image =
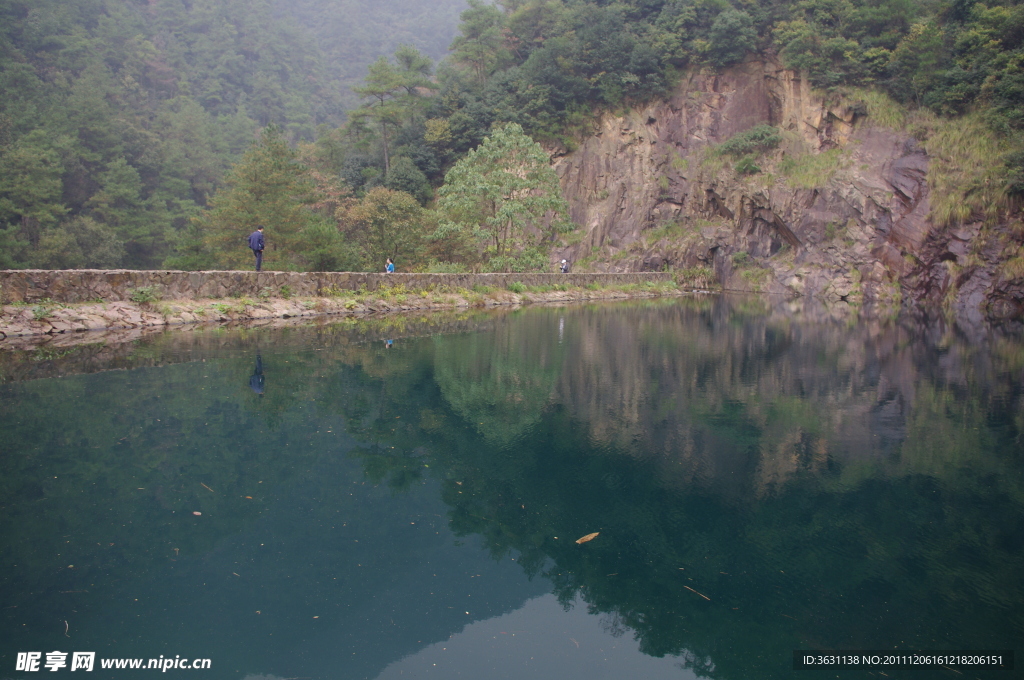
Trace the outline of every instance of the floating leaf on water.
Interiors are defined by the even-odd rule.
[[[588,542],[592,540],[598,536],[600,532],[595,532],[584,536],[576,540],[576,544],[580,544]]]

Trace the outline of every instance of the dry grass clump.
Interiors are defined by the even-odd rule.
[[[794,156],[788,156],[779,163],[779,173],[786,177],[788,186],[798,189],[812,189],[819,188],[830,182],[837,172],[848,165],[848,157],[842,149],[837,148],[818,153],[805,153]]]
[[[865,108],[869,123],[880,126],[900,130],[904,129],[911,115],[907,109],[883,92],[859,88],[851,88],[843,91],[842,99],[845,104],[856,106],[861,105]]]
[[[1009,150],[1008,140],[997,136],[985,123],[980,114],[970,114],[956,119],[936,119],[924,144],[931,159],[928,175],[932,205],[931,218],[936,224],[944,226],[959,224],[981,215],[989,222],[1010,208],[1011,201],[1006,184],[1006,166],[1003,159]]]
[[[848,89],[843,94],[843,102],[866,109],[868,123],[903,131],[920,139],[930,158],[928,181],[931,192],[931,220],[938,226],[951,226],[978,219],[990,222],[1012,209],[1012,199],[1007,188],[1005,159],[1022,141],[1013,141],[998,134],[985,122],[983,112],[976,112],[953,118],[942,118],[924,109],[910,110],[880,92],[862,89]]]

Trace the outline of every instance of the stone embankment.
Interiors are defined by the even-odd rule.
[[[683,293],[669,273],[585,274],[400,274],[245,272],[97,271],[0,271],[0,284],[4,305],[0,314],[0,339],[86,331],[332,315],[345,316],[549,302],[660,296]]]
[[[426,273],[279,272],[223,271],[59,270],[0,270],[0,304],[45,302],[62,303],[138,301],[142,298],[166,300],[190,300],[247,297],[259,298],[339,296],[344,293],[402,287],[409,292],[485,288],[505,288],[516,285],[538,288],[561,286],[580,288],[591,286],[606,287],[651,283],[672,283],[673,274],[660,272],[547,274],[543,273],[432,274]]]

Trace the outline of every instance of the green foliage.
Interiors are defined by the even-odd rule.
[[[250,265],[243,240],[254,213],[230,198],[210,197],[237,192],[255,130],[273,123],[286,147],[315,138],[314,151],[293,156],[291,187],[268,175],[267,192],[290,196],[273,211],[263,202],[257,212],[297,218],[268,231],[268,268],[331,269],[361,266],[340,200],[322,201],[342,179],[359,199],[378,186],[410,194],[427,207],[448,170],[504,123],[517,123],[531,138],[573,149],[601,111],[617,110],[664,96],[683,68],[730,66],[758,49],[777,52],[788,66],[806,72],[814,85],[839,93],[877,124],[909,127],[923,140],[939,127],[904,107],[923,107],[941,116],[977,116],[971,130],[996,131],[1004,141],[985,151],[985,172],[958,171],[954,163],[940,164],[935,187],[965,181],[934,214],[947,223],[984,210],[984,200],[1003,210],[1024,193],[1024,70],[1024,6],[1010,1],[911,4],[908,0],[783,0],[770,6],[709,0],[521,0],[498,2],[439,0],[427,7],[409,0],[274,3],[269,0],[152,0],[144,5],[86,0],[12,0],[0,6],[0,89],[0,267],[170,267],[186,269]],[[544,239],[509,256],[493,245],[481,255],[478,231],[456,228],[458,222],[445,215],[430,239],[417,245],[418,266],[432,259],[473,268],[528,269],[541,265]],[[740,175],[760,172],[759,157],[779,144],[765,125],[761,139],[748,130],[719,148]],[[830,155],[799,157],[783,170],[792,186],[816,187],[835,170]],[[452,55],[435,70],[433,61],[450,47]],[[236,216],[219,209],[230,202],[243,209]],[[672,158],[671,168],[684,173],[685,160]],[[708,166],[725,167],[724,159],[706,158]],[[970,162],[953,148],[956,164]]]
[[[336,205],[340,193],[337,188],[319,181],[322,177],[300,161],[297,151],[288,145],[279,128],[269,125],[226,177],[223,188],[211,199],[209,209],[193,219],[192,227],[180,244],[179,255],[170,261],[182,267],[200,265],[239,269],[251,267],[252,254],[248,247],[247,238],[258,226],[264,226],[267,245],[264,256],[264,266],[269,269],[311,271],[327,271],[351,267],[359,258],[346,243],[331,215],[323,215],[324,207]]]
[[[759,289],[767,279],[771,273],[771,271],[767,269],[758,267],[751,267],[740,272],[740,277],[752,285],[755,289]]]
[[[460,14],[461,23],[459,27],[460,35],[456,36],[451,45],[454,60],[469,67],[478,82],[483,83],[499,59],[503,41],[501,31],[504,18],[500,9],[481,0],[468,0],[470,7]]]
[[[358,123],[364,120],[372,121],[380,130],[383,154],[383,167],[385,175],[391,173],[390,151],[393,132],[418,104],[422,99],[415,94],[418,89],[432,89],[436,87],[429,78],[433,64],[411,47],[402,46],[396,54],[396,64],[392,64],[387,57],[382,56],[372,64],[362,86],[352,88],[356,93],[368,100],[367,104],[352,113],[353,119]]]
[[[508,290],[512,292],[517,294],[521,294],[525,292],[527,288],[523,283],[518,281],[514,281],[507,286]]]
[[[1006,155],[1006,164],[1007,168],[1006,187],[1007,192],[1010,196],[1019,197],[1024,196],[1024,149],[1020,149],[1011,152]]]
[[[430,86],[431,60],[402,42],[412,42],[432,56],[441,56],[454,32],[460,1],[440,0],[428,9],[406,0],[375,3],[359,0],[330,4],[320,0],[299,0],[277,6],[269,0],[199,0],[187,3],[159,0],[146,4],[84,0],[14,0],[0,6],[0,88],[4,93],[0,114],[0,266],[87,267],[129,266],[138,269],[166,264],[183,269],[205,268],[224,261],[204,247],[204,235],[190,231],[190,220],[220,186],[225,172],[249,146],[257,125],[277,124],[288,141],[313,138],[315,125],[341,123],[346,90],[382,52],[393,50],[405,97]],[[324,231],[313,230],[313,254],[286,264],[289,268],[324,268],[340,257],[323,254]],[[410,189],[424,202],[431,196],[421,177],[406,167],[387,184]],[[104,234],[94,249],[74,234],[85,224]],[[429,38],[419,31],[437,28]]]
[[[459,14],[467,4],[462,0],[435,0],[428,4],[415,0],[342,0],[327,2],[323,0],[294,0],[287,3],[277,3],[278,10],[294,20],[309,35],[308,42],[317,46],[319,54],[318,58],[328,82],[337,83],[344,109],[356,108],[357,98],[348,91],[365,77],[368,67],[381,55],[392,54],[412,46],[424,55],[435,60],[445,55],[457,29]]]
[[[178,243],[175,237],[218,186],[226,169],[248,146],[257,123],[278,122],[289,138],[312,137],[315,123],[340,122],[338,83],[324,76],[313,41],[304,39],[300,28],[286,16],[273,15],[269,0],[198,0],[188,3],[156,0],[143,8],[134,3],[81,0],[15,0],[0,5],[0,89],[6,94],[0,104],[0,222],[7,266],[148,268],[158,266]],[[95,248],[81,236],[82,230],[101,235]],[[196,262],[195,251],[175,256]]]
[[[1001,266],[1000,272],[1003,278],[1007,280],[1013,280],[1024,279],[1024,254],[1019,254],[1005,261]]]
[[[787,7],[789,16],[775,23],[773,34],[786,65],[808,72],[814,84],[820,87],[878,85],[901,103],[925,106],[942,115],[964,113],[977,103],[985,104],[990,124],[1008,130],[1024,127],[1024,89],[1020,75],[1020,61],[1024,56],[1024,42],[1020,40],[1024,11],[1019,4],[998,2],[987,5],[971,2],[934,5],[897,0],[832,2],[828,0],[807,0]]]
[[[346,241],[333,221],[320,217],[310,220],[301,234],[300,244],[302,261],[308,271],[353,271],[359,268],[361,261],[361,255],[354,245]]]
[[[31,311],[34,320],[39,321],[45,320],[54,310],[65,307],[66,306],[56,302],[49,298],[44,298],[38,302],[38,304],[32,306]]]
[[[757,40],[757,34],[754,28],[753,20],[747,12],[730,8],[723,11],[716,17],[710,28],[708,39],[709,45],[708,54],[713,64],[720,67],[727,66],[740,61],[749,52],[755,49]]]
[[[677,285],[684,287],[712,288],[717,286],[717,280],[714,272],[710,267],[704,266],[696,266],[675,271],[674,277]]]
[[[759,173],[761,169],[756,163],[756,156],[751,155],[741,157],[734,167],[737,174],[742,175],[751,175]]]
[[[766,124],[761,124],[735,135],[715,148],[716,154],[731,156],[735,158],[740,158],[744,156],[754,156],[775,149],[783,139],[776,128]]]
[[[439,209],[443,215],[441,227],[433,238],[438,239],[460,234],[471,234],[484,247],[486,265],[493,270],[524,271],[544,268],[545,258],[537,249],[539,243],[535,231],[546,238],[572,230],[567,205],[561,194],[557,177],[544,150],[525,134],[521,126],[511,123],[497,128],[477,148],[471,151],[449,171],[439,192]]]
[[[143,305],[152,303],[160,300],[163,296],[155,286],[144,286],[131,291],[129,298],[132,302]]]
[[[384,177],[384,186],[395,191],[399,191],[412,195],[421,205],[425,205],[432,197],[433,190],[426,175],[419,169],[411,159],[405,156],[394,159],[388,171]]]
[[[396,264],[408,270],[416,266],[418,258],[422,256],[426,222],[423,210],[414,197],[407,193],[382,187],[377,187],[369,191],[359,204],[352,207],[347,213],[348,231],[352,239],[360,245],[365,256],[363,266],[370,271],[384,271],[386,259],[391,258]]]
[[[292,289],[289,284],[285,284],[280,287],[279,292],[280,297],[286,300],[291,299],[294,294]]]

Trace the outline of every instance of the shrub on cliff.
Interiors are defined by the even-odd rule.
[[[782,139],[777,128],[766,124],[762,124],[739,133],[716,147],[717,153],[737,158],[749,155],[754,155],[766,152],[776,148]]]

